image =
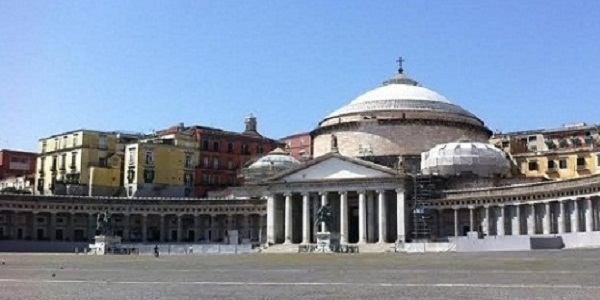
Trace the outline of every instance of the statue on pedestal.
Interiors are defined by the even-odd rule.
[[[325,224],[325,228],[330,228],[330,226],[333,220],[333,216],[331,207],[327,204],[322,206],[321,206],[317,212],[316,220],[315,222],[315,226],[317,226],[323,223]]]
[[[111,217],[110,213],[107,211],[98,214],[97,219],[97,223],[96,230],[98,233],[98,235],[108,235],[112,234],[112,230]]]

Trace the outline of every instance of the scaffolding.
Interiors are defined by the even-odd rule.
[[[432,232],[437,232],[433,220],[433,212],[426,208],[426,203],[439,196],[437,192],[440,184],[436,178],[430,175],[415,174],[410,176],[413,179],[411,184],[412,190],[411,194],[412,198],[411,214],[412,220],[412,232],[411,236],[413,241],[418,241],[431,240],[432,236]]]

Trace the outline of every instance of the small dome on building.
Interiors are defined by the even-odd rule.
[[[437,145],[428,151],[421,154],[421,169],[422,173],[427,174],[445,176],[453,176],[463,174],[473,174],[482,177],[493,177],[506,175],[510,170],[510,163],[504,152],[493,145],[488,143],[475,142],[462,140],[462,141],[441,144]]]
[[[291,156],[282,149],[278,147],[264,156],[260,158],[249,166],[247,167],[250,169],[266,168],[270,168],[285,169],[292,168],[301,164],[297,159]]]

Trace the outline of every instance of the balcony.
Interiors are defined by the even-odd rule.
[[[589,169],[587,165],[578,165],[576,166],[577,170],[587,170]]]

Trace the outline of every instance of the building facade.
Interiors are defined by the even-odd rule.
[[[560,128],[541,130],[524,131],[501,134],[495,134],[489,141],[509,153],[525,176],[532,177],[543,177],[551,179],[566,179],[587,176],[600,172],[600,131],[598,126],[582,123],[578,124],[566,125]]]
[[[36,193],[41,194],[68,195],[89,195],[114,196],[122,193],[123,171],[123,160],[125,145],[143,137],[144,135],[118,132],[110,132],[87,130],[78,130],[63,133],[40,139],[39,144],[39,152],[37,160],[37,170],[35,171]]]
[[[312,140],[310,132],[302,132],[304,133],[299,133],[288,136],[281,139],[282,142],[285,143],[285,151],[295,158],[301,161],[305,161],[312,158]]]
[[[31,175],[35,172],[36,160],[37,153],[19,151],[3,149],[4,150],[0,150],[0,179],[11,177],[27,175]]]

